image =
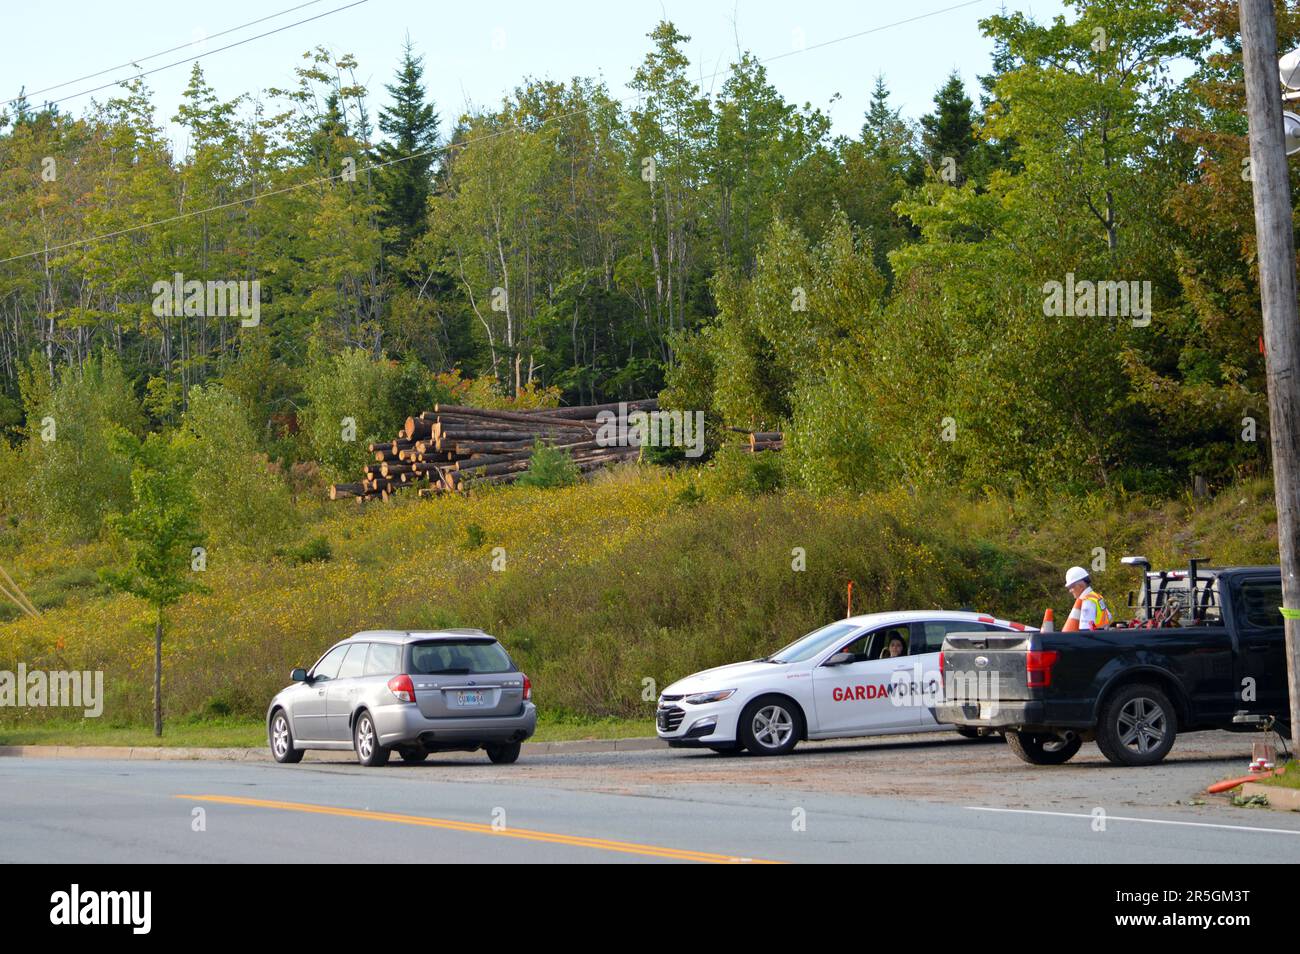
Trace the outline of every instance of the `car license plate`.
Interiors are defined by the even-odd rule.
[[[994,703],[984,702],[979,703],[979,718],[982,720],[986,720],[992,718],[994,711]]]
[[[458,692],[457,703],[460,706],[477,706],[482,705],[485,701],[485,693],[478,691],[463,691]]]

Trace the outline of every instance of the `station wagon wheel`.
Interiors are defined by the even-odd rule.
[[[510,764],[515,762],[519,757],[521,750],[521,742],[490,744],[484,746],[489,758],[494,764]]]
[[[1155,686],[1144,684],[1122,686],[1104,702],[1097,732],[1097,743],[1104,756],[1114,764],[1134,766],[1155,764],[1162,760],[1174,745],[1177,729],[1177,713],[1167,695]]]
[[[756,755],[781,755],[791,752],[804,735],[802,714],[796,705],[787,698],[779,696],[763,696],[747,705],[740,716],[738,733],[746,749]]]
[[[363,710],[356,717],[354,725],[354,747],[359,763],[365,766],[374,767],[386,765],[391,751],[379,744],[378,734],[369,711]]]
[[[294,764],[300,762],[304,755],[303,751],[294,747],[292,733],[286,713],[278,708],[272,717],[270,729],[270,742],[273,758],[278,762],[284,764]]]

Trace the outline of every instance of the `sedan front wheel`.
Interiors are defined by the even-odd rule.
[[[746,706],[739,720],[739,736],[746,749],[754,755],[784,755],[793,750],[803,736],[804,731],[802,714],[790,700],[777,696],[763,696]]]

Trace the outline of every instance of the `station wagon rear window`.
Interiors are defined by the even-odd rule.
[[[471,675],[509,672],[513,670],[513,664],[503,648],[493,641],[467,639],[463,640],[438,640],[411,644],[411,673],[427,675],[443,674],[448,675]]]

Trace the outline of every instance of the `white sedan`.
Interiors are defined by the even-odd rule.
[[[768,657],[697,672],[667,687],[659,698],[656,719],[658,736],[674,747],[703,747],[727,753],[743,748],[756,755],[788,754],[803,739],[846,738],[955,729],[934,719],[933,708],[940,694],[939,653],[945,634],[959,632],[1026,632],[1027,626],[971,612],[915,611],[870,614],[838,620],[805,636]]]

